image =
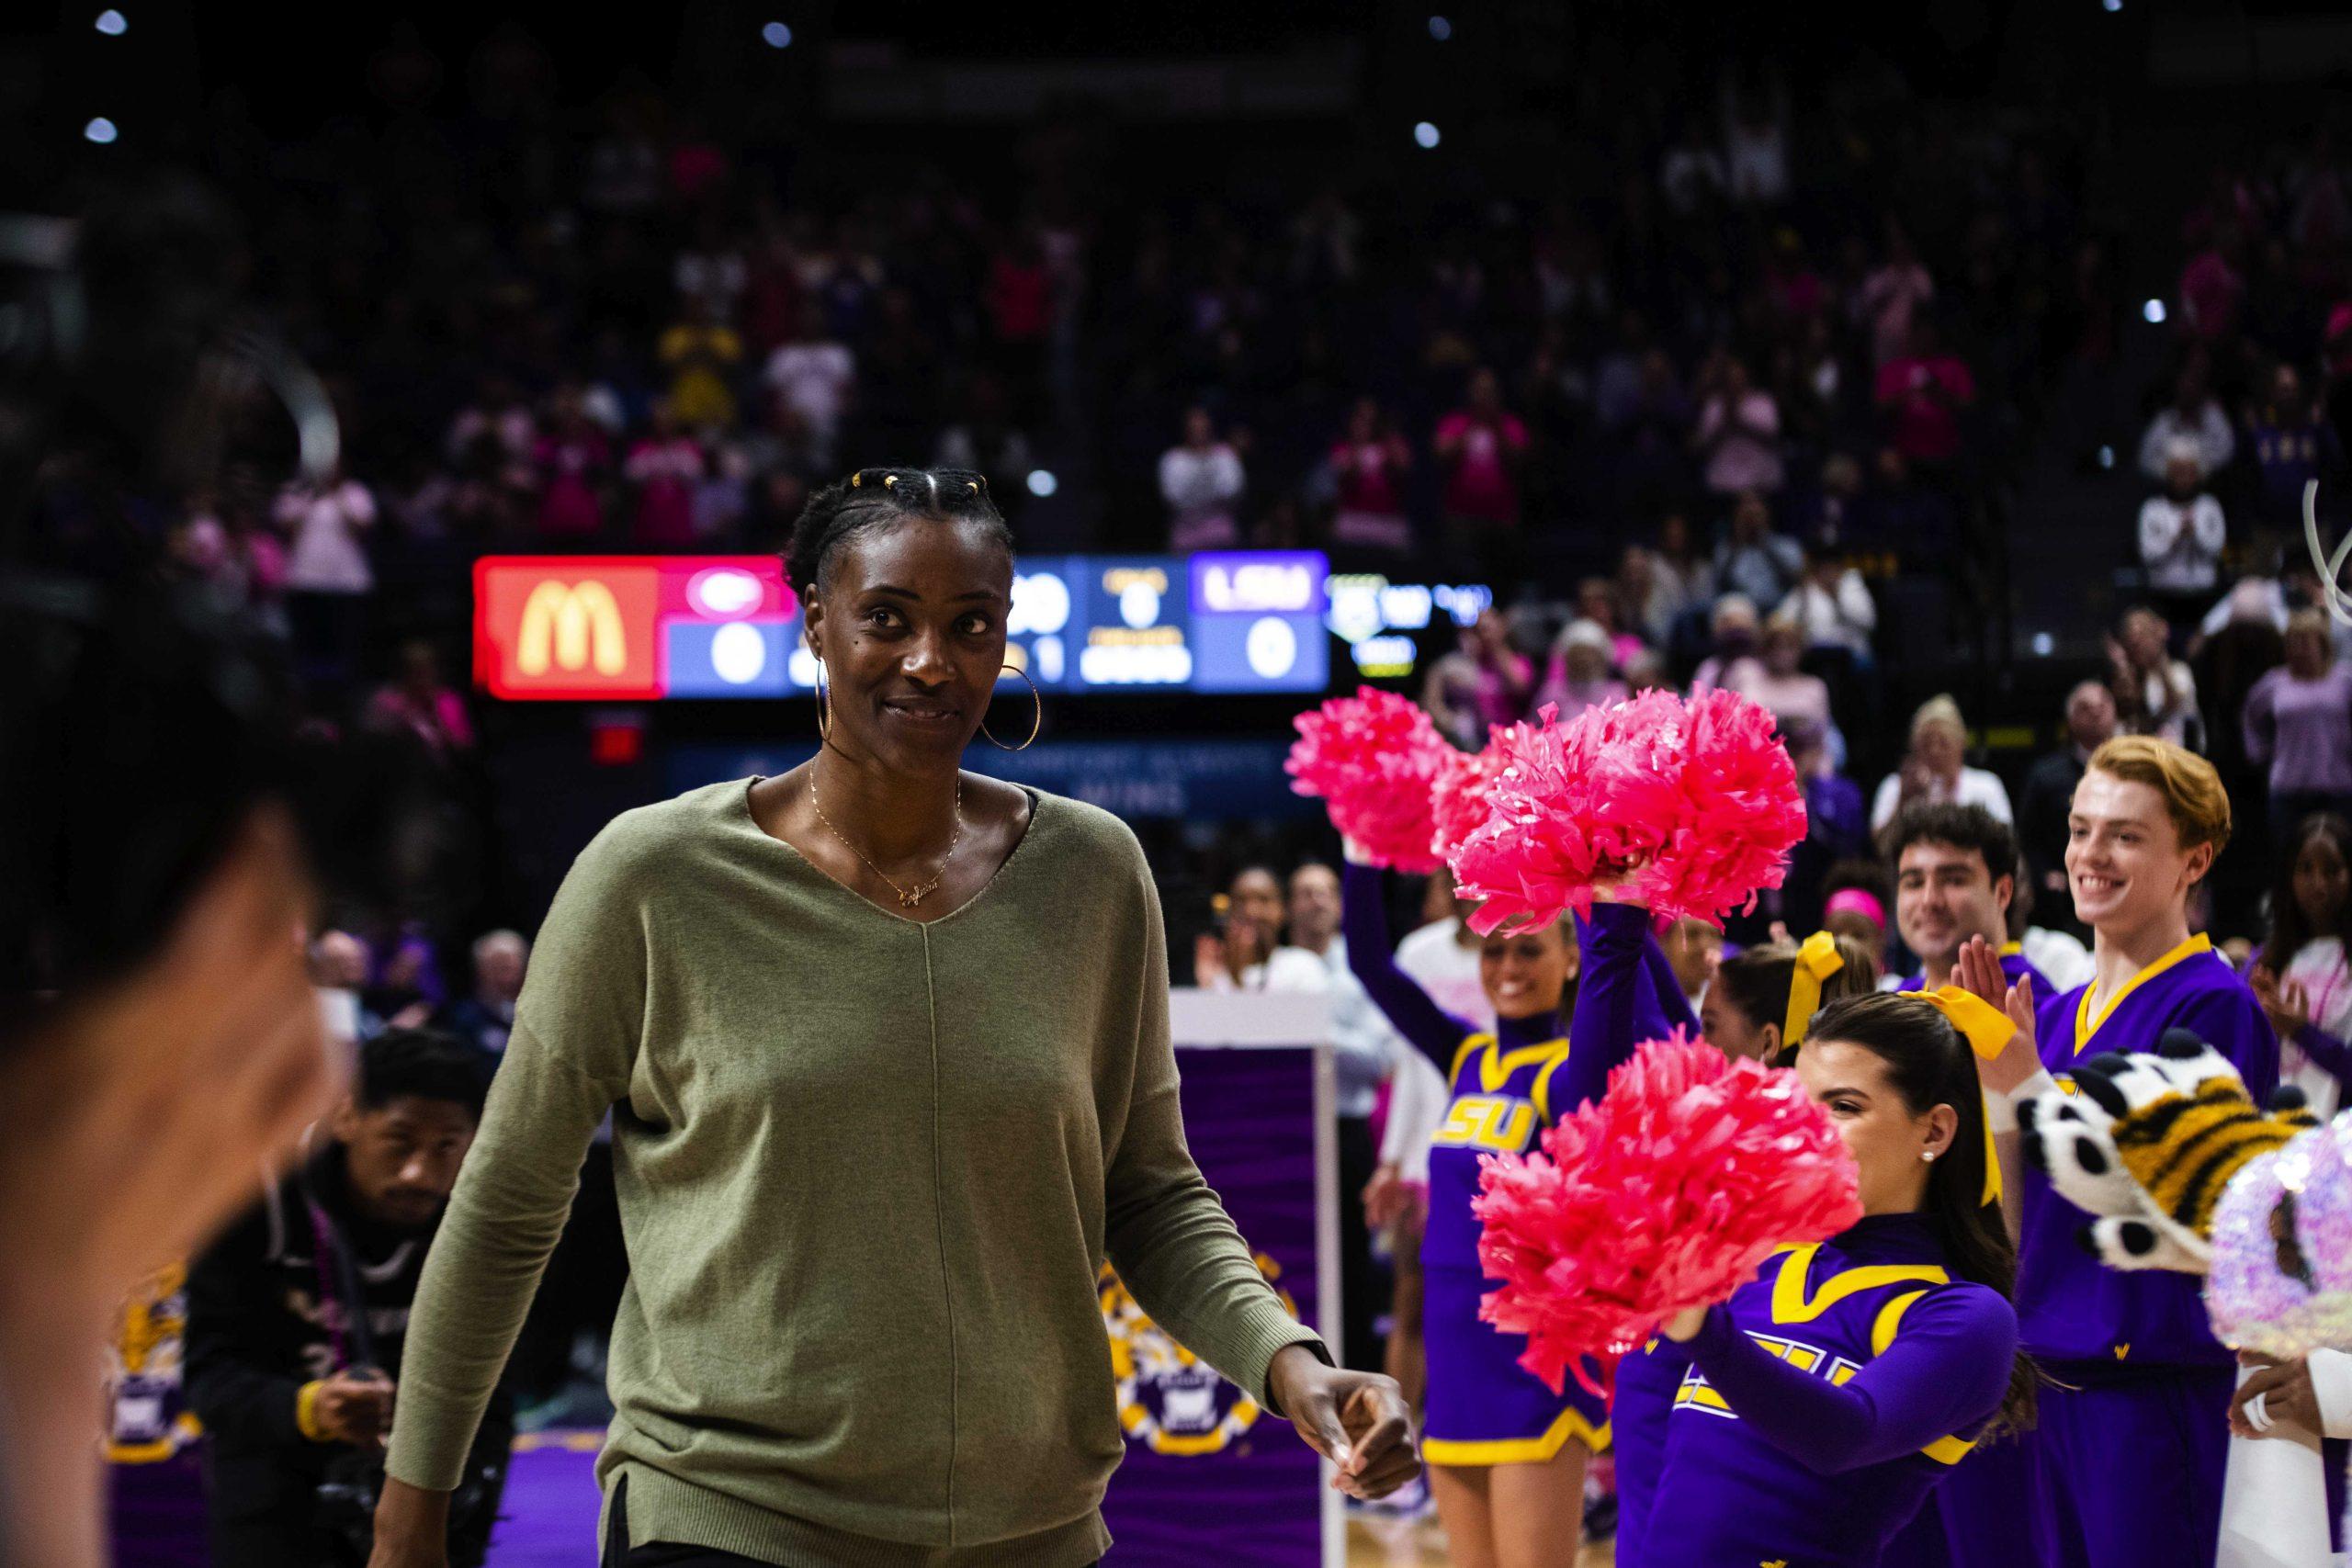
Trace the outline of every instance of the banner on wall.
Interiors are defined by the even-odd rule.
[[[1101,1295],[1128,1451],[1109,1489],[1102,1511],[1116,1542],[1109,1562],[1141,1568],[1325,1568],[1341,1562],[1340,1495],[1328,1487],[1326,1466],[1286,1423],[1174,1342],[1106,1268]],[[1193,1155],[1286,1307],[1330,1338],[1338,1333],[1336,1165],[1329,1047],[1321,1045],[1329,1005],[1319,996],[1221,996],[1179,990],[1171,998],[1186,1134]]]

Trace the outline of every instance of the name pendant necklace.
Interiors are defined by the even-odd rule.
[[[928,880],[911,887],[900,887],[853,842],[827,818],[819,800],[814,768],[810,769],[810,803],[821,824],[895,894],[901,908],[914,908],[941,886],[945,873],[960,842],[962,824],[960,808],[961,792],[960,771],[956,783],[953,806],[954,833],[936,873]]]

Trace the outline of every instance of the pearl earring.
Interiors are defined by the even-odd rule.
[[[1922,1157],[1923,1161],[1931,1163],[1937,1158],[1937,1152],[1932,1150],[1923,1151]]]

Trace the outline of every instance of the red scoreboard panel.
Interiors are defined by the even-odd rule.
[[[668,696],[780,694],[792,685],[786,669],[797,607],[775,556],[651,557],[483,557],[475,565],[475,678],[491,694],[505,699],[655,699]]]

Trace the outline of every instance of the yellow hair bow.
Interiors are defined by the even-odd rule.
[[[1923,998],[1945,1016],[1980,1058],[1989,1060],[1998,1056],[2015,1036],[2017,1029],[2007,1014],[1973,992],[1949,985],[1933,992],[1921,993]],[[1985,1172],[1983,1203],[1997,1203],[2002,1196],[2002,1187],[1990,1116],[1984,1117]]]
[[[1792,1049],[1803,1042],[1814,1013],[1818,1010],[1822,986],[1827,977],[1842,970],[1845,962],[1838,950],[1834,934],[1817,931],[1801,945],[1794,963],[1783,1029],[1783,1045]]]

